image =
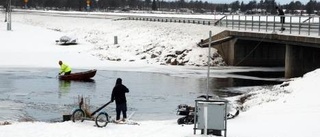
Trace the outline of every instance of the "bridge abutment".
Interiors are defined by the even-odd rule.
[[[212,37],[214,41],[212,43],[219,53],[223,58],[228,65],[233,66],[249,66],[272,67],[285,67],[285,75],[284,77],[288,78],[297,77],[301,76],[306,73],[314,70],[320,67],[320,38],[314,37],[308,37],[288,35],[281,35],[274,33],[258,33],[250,32],[228,31],[224,31]],[[202,47],[208,46],[208,39],[203,41],[200,45]]]
[[[286,45],[286,49],[285,68],[285,76],[286,78],[297,77],[301,76],[306,73],[314,70],[320,67],[320,49],[318,48],[309,47],[293,45]]]

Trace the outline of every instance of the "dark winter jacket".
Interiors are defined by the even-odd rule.
[[[122,84],[122,81],[119,77],[116,82],[115,88],[114,86],[112,93],[111,100],[112,101],[114,101],[115,99],[117,105],[118,104],[122,104],[127,102],[126,99],[125,93],[128,93],[129,91],[129,89],[125,86]]]
[[[278,15],[284,15],[284,11],[280,8],[277,8],[278,12]]]

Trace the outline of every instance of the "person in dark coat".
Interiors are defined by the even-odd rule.
[[[282,9],[277,6],[276,5],[276,9],[278,13],[279,17],[280,15],[280,20],[281,26],[282,24],[281,30],[284,30],[283,24],[285,23],[285,19],[284,12]]]
[[[115,99],[116,107],[116,121],[120,122],[120,115],[122,111],[123,117],[122,121],[125,121],[127,117],[127,112],[126,114],[127,108],[127,103],[126,96],[125,94],[129,92],[129,90],[126,86],[122,84],[122,79],[117,77],[116,84],[113,89],[111,97],[111,101],[112,103]]]

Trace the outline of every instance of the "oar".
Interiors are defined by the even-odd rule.
[[[60,74],[60,72],[57,76],[56,74],[56,78],[59,78]]]

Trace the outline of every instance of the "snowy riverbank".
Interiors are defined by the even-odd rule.
[[[58,68],[57,60],[63,60],[68,62],[75,68],[96,68],[122,70],[157,71],[157,72],[174,70],[175,72],[184,71],[183,67],[162,66],[160,65],[170,53],[182,49],[193,49],[194,53],[186,55],[189,59],[190,64],[196,63],[201,64],[206,63],[206,56],[199,57],[199,53],[204,54],[207,52],[194,50],[195,44],[199,39],[207,37],[208,29],[217,32],[222,30],[211,26],[206,26],[187,24],[159,23],[128,21],[94,20],[74,19],[59,17],[48,17],[32,15],[15,15],[13,19],[12,31],[6,31],[6,23],[0,22],[0,38],[2,43],[0,47],[0,66],[9,68],[12,67],[41,67]],[[287,83],[257,90],[241,96],[245,101],[243,105],[244,111],[236,118],[228,121],[227,133],[229,137],[308,137],[320,136],[318,128],[320,109],[320,102],[317,98],[320,94],[317,90],[319,88],[320,70],[315,70],[300,78],[296,78]],[[108,136],[125,137],[130,136],[143,137],[158,137],[169,136],[173,137],[202,136],[198,134],[193,136],[193,125],[189,125],[181,126],[176,124],[176,120],[169,120],[165,121],[138,121],[141,126],[127,125],[120,125],[110,124],[104,128],[100,128],[94,127],[92,122],[76,123],[69,122],[55,123],[33,122],[25,122],[9,121],[13,124],[0,126],[0,137],[32,137],[36,136],[47,137],[67,136],[71,137],[86,136]],[[81,44],[71,46],[59,46],[55,44],[55,40],[65,33],[74,33],[78,35]],[[119,45],[113,45],[113,38],[116,34],[119,38]],[[151,55],[161,52],[157,59],[151,58]],[[116,59],[121,58],[121,61],[111,61],[111,58]],[[144,52],[151,48],[151,52]],[[3,14],[0,14],[0,18],[3,18]],[[147,59],[141,59],[144,55]]]

